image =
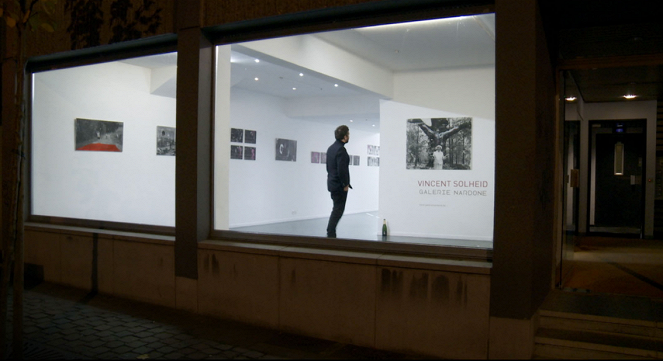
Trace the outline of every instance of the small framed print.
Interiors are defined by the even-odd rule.
[[[231,145],[231,159],[243,159],[243,146],[241,146]]]
[[[241,129],[231,128],[231,142],[242,143],[243,141],[243,137],[244,133],[243,129]]]
[[[311,152],[311,163],[320,163],[320,152]]]
[[[256,160],[256,149],[255,147],[251,147],[245,146],[244,149],[244,159],[247,160]]]
[[[244,142],[247,143],[252,144],[256,144],[256,142],[257,134],[255,130],[245,130],[244,133]]]

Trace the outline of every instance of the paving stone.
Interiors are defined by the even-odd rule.
[[[102,326],[98,326],[94,328],[95,330],[102,331],[108,330],[112,328],[111,326],[105,325],[100,325]]]
[[[68,341],[73,341],[77,340],[81,338],[81,335],[77,333],[72,334],[66,335],[62,338]]]
[[[206,349],[210,348],[209,344],[205,342],[197,342],[191,346],[193,347],[193,348],[201,351],[205,349]]]
[[[194,337],[188,334],[182,333],[183,334],[178,334],[173,337],[180,340],[184,340],[191,339]]]
[[[251,351],[244,354],[244,355],[251,358],[259,358],[263,356],[264,356],[264,354],[256,351]]]
[[[162,340],[153,336],[148,336],[150,337],[146,337],[142,338],[143,341],[147,343],[151,343],[159,341],[161,341]]]
[[[97,356],[97,357],[102,360],[107,360],[114,359],[118,358],[117,354],[113,352],[107,352],[105,353]]]
[[[233,346],[225,344],[218,344],[218,343],[213,346],[221,350],[225,350],[223,351],[229,350],[233,348]]]
[[[161,347],[157,349],[160,352],[164,354],[168,354],[171,353],[176,350],[174,347],[168,345]]]
[[[143,341],[139,340],[131,342],[125,344],[132,348],[136,348],[143,347],[146,345]]]
[[[100,340],[96,340],[94,341],[90,342],[86,345],[89,347],[94,348],[107,344],[106,343]]]
[[[141,338],[154,337],[152,332],[147,331],[143,331],[143,332],[136,333],[135,336]]]
[[[111,352],[113,352],[117,355],[123,354],[132,350],[132,348],[128,346],[124,345],[123,346],[117,347],[111,349]]]
[[[121,338],[128,336],[132,336],[134,334],[130,332],[125,330],[123,330],[121,331],[116,333],[116,337]]]
[[[231,359],[237,356],[238,354],[237,352],[233,351],[225,351],[221,353],[221,354],[230,359]]]
[[[140,354],[147,354],[152,351],[153,351],[153,349],[146,346],[141,346],[143,347],[137,347],[132,351]]]
[[[115,348],[120,346],[125,345],[125,343],[121,341],[113,341],[105,343],[106,346],[110,348]]]
[[[98,346],[100,347],[92,348],[92,350],[96,356],[97,355],[102,354],[110,351],[110,348],[105,346]]]
[[[113,335],[113,334],[114,333],[109,330],[105,330],[107,331],[103,331],[96,334],[99,337],[104,337],[108,336]]]
[[[199,351],[196,352],[188,355],[187,354],[186,358],[189,359],[199,360],[207,358],[208,355],[205,354]]]
[[[167,344],[160,342],[154,342],[146,344],[146,346],[151,348],[155,350],[159,350],[167,346],[165,345]]]
[[[64,335],[67,335],[76,334],[80,335],[80,332],[78,330],[74,329],[61,329],[63,330],[59,330],[59,334],[60,333]]]
[[[161,339],[169,338],[175,336],[171,333],[167,332],[164,332],[160,333],[154,334],[154,337]]]
[[[178,352],[183,354],[186,355],[187,355],[198,352],[198,350],[191,348],[181,348],[177,350],[179,351]]]
[[[250,351],[250,350],[238,347],[235,347],[231,350],[241,354],[245,353]]]
[[[157,359],[164,358],[164,356],[161,352],[153,351],[148,354],[148,355],[150,359]]]
[[[126,343],[130,343],[139,340],[137,337],[133,336],[125,336],[120,339],[120,341],[122,341]]]
[[[175,352],[164,355],[165,360],[166,359],[180,359],[184,358],[185,355],[181,353],[177,352]]]

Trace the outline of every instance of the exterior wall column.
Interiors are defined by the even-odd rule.
[[[535,314],[551,288],[554,241],[554,190],[556,129],[555,102],[555,80],[537,0],[496,0],[496,133],[495,216],[493,266],[491,277],[490,340],[489,358],[531,358],[533,349],[533,336],[537,326]]]
[[[197,277],[197,244],[209,236],[210,228],[210,213],[211,123],[211,110],[213,45],[201,33],[201,14],[203,5],[203,1],[192,1],[185,4],[178,1],[175,20],[178,38],[178,56],[176,118],[177,135],[176,176],[176,211],[175,270],[177,294],[176,299],[179,308],[195,309]]]

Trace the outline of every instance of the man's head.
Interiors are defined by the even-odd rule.
[[[345,143],[349,142],[350,131],[349,133],[349,129],[346,125],[342,125],[338,127],[337,127],[335,131],[335,139],[336,139]]]

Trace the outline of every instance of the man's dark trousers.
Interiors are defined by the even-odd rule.
[[[336,227],[344,212],[348,192],[343,190],[331,192],[331,197],[333,201],[333,208],[330,217],[327,229],[327,236],[331,238],[336,238]]]

